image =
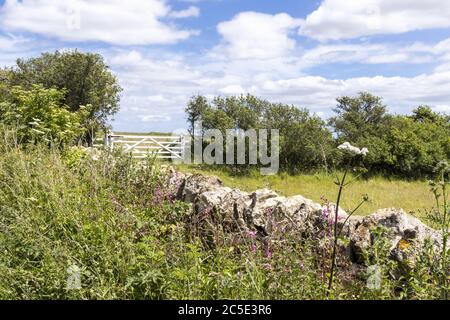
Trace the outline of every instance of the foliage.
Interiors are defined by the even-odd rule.
[[[26,60],[18,59],[17,64],[12,70],[10,82],[12,86],[21,86],[27,89],[31,89],[34,85],[39,84],[47,89],[56,88],[65,92],[63,103],[68,106],[71,112],[77,112],[83,105],[89,113],[83,124],[86,129],[88,134],[87,139],[91,139],[94,131],[99,127],[106,127],[108,117],[114,114],[118,111],[120,98],[119,94],[122,90],[117,81],[116,77],[112,74],[101,55],[92,53],[85,53],[76,50],[61,52],[57,51],[53,53],[44,53],[39,57]]]
[[[325,122],[305,109],[299,109],[293,106],[272,103],[255,97],[251,95],[235,97],[215,97],[210,104],[205,97],[199,96],[193,97],[189,103],[186,110],[191,133],[195,121],[202,121],[203,129],[220,129],[224,134],[227,129],[241,130],[245,131],[249,129],[280,129],[280,165],[286,170],[310,170],[318,168],[326,168],[333,162],[329,158],[333,150],[333,142],[331,134],[325,127]]]
[[[331,118],[329,122],[338,136],[338,139],[340,143],[347,141],[358,144],[360,138],[371,136],[377,136],[382,129],[382,125],[385,120],[386,112],[386,106],[382,104],[382,99],[366,92],[362,92],[356,97],[343,96],[336,99],[338,103],[337,107],[334,109],[336,116]]]
[[[26,143],[37,140],[44,140],[55,144],[73,143],[83,130],[81,125],[87,116],[87,112],[83,107],[74,113],[69,111],[67,107],[62,104],[65,92],[54,88],[46,89],[39,85],[33,85],[28,91],[20,87],[12,87],[9,92],[10,96],[8,100],[0,101],[0,123],[16,130],[18,143]]]
[[[352,97],[345,96],[337,98],[338,105],[334,110],[336,114],[327,121],[330,128],[326,127],[325,122],[317,116],[310,114],[308,110],[287,105],[268,102],[250,95],[244,96],[216,97],[210,103],[204,96],[196,96],[191,99],[186,109],[189,125],[189,132],[193,135],[195,122],[202,121],[203,129],[218,129],[224,132],[228,129],[242,130],[255,129],[280,129],[280,166],[282,170],[292,172],[309,172],[320,168],[329,171],[335,169],[344,169],[345,165],[340,154],[336,152],[335,146],[345,141],[358,145],[363,145],[373,151],[364,160],[364,165],[371,174],[384,174],[414,177],[418,178],[430,176],[440,159],[448,159],[450,155],[450,117],[433,111],[430,107],[423,105],[418,107],[408,116],[388,114],[382,98],[363,91],[358,96]],[[330,129],[335,133],[334,139]]]
[[[434,112],[427,106],[420,106],[414,110],[412,116],[389,115],[386,111],[386,106],[382,104],[381,98],[367,93],[361,93],[355,97],[341,97],[337,99],[339,105],[335,108],[336,116],[331,118],[329,122],[337,135],[337,142],[349,141],[354,144],[367,146],[372,151],[363,162],[369,171],[390,174],[397,174],[405,176],[423,177],[432,174],[434,166],[442,159],[448,159],[450,155],[450,117]]]
[[[440,229],[442,236],[442,246],[440,258],[437,264],[437,267],[434,273],[437,277],[439,281],[440,295],[442,299],[450,299],[450,289],[448,276],[449,268],[448,259],[449,261],[448,243],[450,224],[450,215],[449,194],[448,190],[449,182],[450,166],[447,161],[440,161],[435,169],[436,173],[435,179],[430,182],[431,191],[435,197],[436,203],[435,207],[428,214],[428,218]]]

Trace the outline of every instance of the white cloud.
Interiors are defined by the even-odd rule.
[[[348,44],[320,45],[304,52],[300,59],[302,67],[308,67],[321,64],[338,63],[351,63],[376,64],[389,64],[398,63],[419,64],[434,61],[437,51],[431,46],[416,44],[409,46],[402,46],[380,43],[377,44],[364,43],[360,44]]]
[[[419,75],[415,77],[386,77],[382,76],[370,77],[360,77],[338,80],[334,80],[316,76],[307,76],[290,79],[269,81],[263,83],[260,89],[260,93],[288,103],[293,103],[306,106],[312,109],[325,110],[330,112],[330,108],[334,106],[334,101],[336,97],[343,95],[354,95],[361,91],[368,91],[376,95],[382,96],[387,103],[391,107],[391,111],[401,113],[410,112],[413,107],[422,104],[427,104],[437,106],[447,105],[450,98],[450,71]]]
[[[200,14],[200,10],[199,8],[194,6],[190,6],[190,7],[184,10],[176,11],[171,12],[169,15],[170,17],[175,18],[181,18],[198,17]]]
[[[19,36],[11,35],[0,35],[0,49],[1,47],[0,56],[0,67],[11,65],[15,62],[18,57],[27,57],[35,53],[35,48],[31,40],[27,38]]]
[[[222,43],[212,51],[218,56],[226,56],[233,59],[271,59],[285,56],[292,52],[296,46],[296,41],[288,36],[299,27],[301,20],[292,18],[289,14],[283,13],[273,15],[254,12],[242,12],[237,15],[228,21],[220,23],[217,27],[218,32],[222,37]]]
[[[275,102],[281,102],[309,108],[323,117],[331,116],[336,97],[344,95],[354,95],[361,91],[368,91],[383,97],[393,113],[409,113],[416,105],[425,104],[435,106],[436,110],[449,112],[450,95],[450,68],[412,77],[387,77],[383,76],[369,77],[353,77],[346,79],[332,79],[325,77],[304,75],[298,70],[294,72],[266,73],[264,68],[256,69],[239,68],[239,64],[227,69],[230,61],[213,62],[200,58],[187,58],[170,55],[165,56],[160,53],[131,51],[121,53],[107,60],[118,74],[118,77],[125,89],[126,94],[122,102],[122,109],[118,116],[117,126],[122,129],[129,127],[130,123],[144,131],[151,131],[157,128],[170,129],[181,128],[185,126],[184,108],[191,95],[202,94],[208,97],[219,95],[235,95],[247,92]],[[427,52],[434,50],[434,46],[422,47],[417,44],[413,47]],[[170,116],[171,122],[165,122],[166,116]],[[413,49],[405,47],[406,52]],[[160,119],[154,116],[161,115]]]
[[[129,0],[125,1],[117,0],[104,1],[100,0],[70,0],[66,1],[52,0],[6,0],[0,11],[0,26],[6,30],[15,31],[23,31],[45,35],[67,41],[99,41],[119,45],[167,44],[177,42],[198,33],[197,31],[180,29],[162,20],[172,15],[180,17],[198,14],[193,7],[184,11],[171,11],[165,0]]]
[[[141,116],[141,120],[144,122],[161,122],[159,121],[168,122],[172,120],[173,119],[169,116],[165,115],[144,115],[146,116]]]
[[[381,34],[394,34],[417,30],[421,30],[435,28],[445,28],[450,27],[450,2],[439,0],[363,0],[324,0],[317,10],[308,15],[300,30],[300,34],[322,41],[344,39]]]
[[[246,92],[246,90],[239,85],[228,85],[228,86],[221,88],[218,91],[223,94],[228,95],[234,95],[245,94]]]
[[[24,49],[30,41],[29,39],[23,37],[10,35],[11,36],[6,36],[0,35],[0,48],[1,46],[3,52],[15,52],[24,50]]]
[[[178,53],[172,50],[141,47],[137,49],[109,46],[100,50],[115,73],[124,89],[120,112],[117,116],[116,129],[146,131],[162,131],[185,126],[184,108],[191,95],[202,94],[208,97],[249,93],[274,101],[308,107],[322,117],[329,116],[337,96],[350,95],[366,90],[383,97],[393,112],[405,113],[411,111],[412,107],[425,103],[435,106],[436,111],[450,112],[450,38],[437,43],[375,43],[368,41],[320,44],[305,50],[293,37],[303,21],[284,13],[274,15],[252,12],[244,12],[218,25],[217,30],[221,37],[216,46],[206,50],[206,54]],[[174,19],[195,16],[199,13],[195,9],[173,11],[164,0],[131,0],[127,3],[114,0],[99,6],[100,0],[90,1],[80,0],[80,29],[67,29],[67,10],[75,1],[65,3],[49,0],[7,1],[0,13],[0,29],[29,31],[72,41],[98,40],[120,45],[175,42],[194,34],[188,30],[181,30],[170,24]],[[430,72],[412,77],[354,77],[339,79],[340,69],[333,66],[329,76],[309,76],[306,71],[313,66],[335,64],[396,64],[400,63],[417,64],[430,63]],[[36,55],[41,51],[52,51],[51,41],[44,44],[9,34],[0,36],[0,64],[13,57]],[[326,34],[326,25],[317,26],[306,20],[302,30],[313,30],[315,39],[328,40],[320,36],[328,34],[334,37],[334,29]],[[356,25],[348,26],[350,20],[339,23],[335,33],[339,39],[344,34],[345,28],[350,28],[350,34],[365,30],[357,25],[365,21],[356,19]],[[346,6],[345,1],[341,1],[329,23],[334,23],[340,19],[339,9]],[[392,4],[379,12],[374,10],[376,16],[386,14],[387,10],[400,10]],[[78,45],[71,43],[63,43],[68,47]],[[323,7],[331,1],[323,1]],[[375,26],[376,22],[370,22],[369,26]]]

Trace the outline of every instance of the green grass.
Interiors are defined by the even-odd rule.
[[[356,214],[363,215],[370,214],[381,208],[401,208],[410,213],[421,217],[425,209],[431,209],[434,205],[434,197],[429,191],[428,183],[424,180],[414,180],[410,181],[393,178],[389,179],[379,176],[368,179],[359,179],[347,186],[343,194],[342,207],[347,210],[355,207],[361,201],[363,194],[368,194],[370,199]],[[192,172],[218,176],[227,186],[250,192],[263,188],[269,188],[285,196],[301,195],[317,202],[322,202],[320,197],[324,197],[330,201],[335,203],[338,189],[334,183],[335,179],[334,175],[325,173],[290,175],[281,173],[275,176],[262,176],[257,171],[245,176],[234,176],[227,170],[203,168],[198,166],[179,166],[180,170],[186,172]]]
[[[325,299],[331,240],[328,236],[305,238],[295,230],[287,233],[279,231],[273,234],[270,243],[266,244],[248,233],[227,233],[221,227],[214,214],[193,220],[190,205],[172,199],[176,188],[169,188],[163,173],[157,170],[152,161],[143,166],[128,157],[117,154],[113,162],[106,152],[94,161],[84,149],[76,148],[61,151],[43,146],[30,146],[19,148],[2,145],[4,139],[0,139],[0,253],[0,299],[252,299]],[[433,265],[426,260],[411,272],[407,283],[398,281],[390,276],[396,268],[386,255],[376,255],[372,252],[391,252],[378,240],[386,237],[379,236],[367,254],[367,265],[383,265],[383,290],[371,291],[366,289],[367,275],[363,269],[354,271],[349,264],[343,260],[336,275],[332,299],[435,299],[439,293],[439,284],[428,272]],[[325,176],[256,178],[235,178],[216,171],[227,183],[250,191],[265,185],[279,191],[283,185],[290,195],[297,192],[288,189],[290,185],[300,185],[299,193],[308,195],[307,191],[314,183],[318,189]],[[68,269],[77,266],[82,288],[67,288]],[[216,247],[205,246],[201,232],[206,227],[217,243]],[[399,285],[406,288],[399,293]],[[335,189],[330,185],[330,194]]]

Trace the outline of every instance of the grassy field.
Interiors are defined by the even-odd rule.
[[[426,209],[431,209],[434,205],[434,197],[429,191],[428,183],[424,180],[407,181],[393,178],[389,179],[382,177],[375,177],[367,180],[359,179],[347,186],[343,194],[342,207],[347,210],[352,209],[358,204],[364,194],[368,194],[370,199],[356,214],[365,215],[372,213],[381,208],[402,208],[407,212],[422,218]],[[324,197],[332,202],[336,202],[337,187],[334,183],[335,179],[333,175],[327,175],[323,173],[307,175],[306,174],[294,175],[281,174],[274,176],[261,176],[257,171],[247,176],[235,176],[225,170],[215,169],[207,169],[196,166],[181,166],[180,170],[186,172],[192,172],[218,176],[226,186],[237,188],[249,192],[264,188],[269,188],[285,196],[301,195],[318,202]]]
[[[228,233],[213,220],[215,215],[205,215],[207,223],[202,219],[192,219],[191,207],[180,201],[174,201],[177,190],[168,186],[167,179],[150,158],[144,166],[126,156],[117,155],[112,162],[109,153],[92,154],[84,148],[50,149],[44,144],[18,148],[5,145],[0,133],[0,281],[0,300],[65,300],[69,299],[84,300],[121,300],[166,299],[263,300],[372,299],[436,299],[442,295],[441,275],[433,257],[420,258],[408,274],[408,279],[391,277],[398,268],[390,257],[390,242],[379,232],[372,245],[364,254],[365,264],[382,266],[382,290],[366,290],[368,275],[364,268],[356,269],[343,260],[338,266],[331,296],[327,295],[327,276],[331,254],[331,238],[327,232],[315,237],[305,237],[295,229],[290,232],[274,232],[270,242],[263,242],[250,232]],[[332,196],[335,192],[330,177],[320,175],[234,178],[219,171],[201,171],[207,174],[216,174],[222,177],[227,185],[236,186],[246,190],[269,187],[286,194],[300,193],[315,199],[313,190],[317,190],[317,195]],[[354,195],[354,202],[364,190],[375,196],[384,192],[391,197],[400,194],[392,188],[400,186],[399,180],[390,189],[387,181],[372,180],[373,185],[363,185],[358,181],[346,195]],[[218,240],[216,246],[207,245],[204,233],[199,233],[206,225],[210,225],[213,238]],[[423,186],[417,198],[427,194],[425,182],[402,185],[403,190],[410,190]],[[407,199],[415,199],[411,190]],[[195,171],[195,167],[179,169]],[[79,284],[73,283],[72,279],[79,279]],[[386,188],[378,191],[376,185]],[[390,198],[393,202],[401,200]]]

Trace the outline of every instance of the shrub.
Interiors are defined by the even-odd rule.
[[[11,100],[0,102],[0,122],[7,126],[16,130],[19,142],[26,143],[39,140],[57,144],[62,144],[73,143],[83,130],[81,125],[87,114],[84,108],[75,113],[70,112],[67,107],[62,104],[65,92],[55,89],[46,89],[39,85],[33,85],[31,89],[27,90],[20,87],[13,87],[11,90]]]

